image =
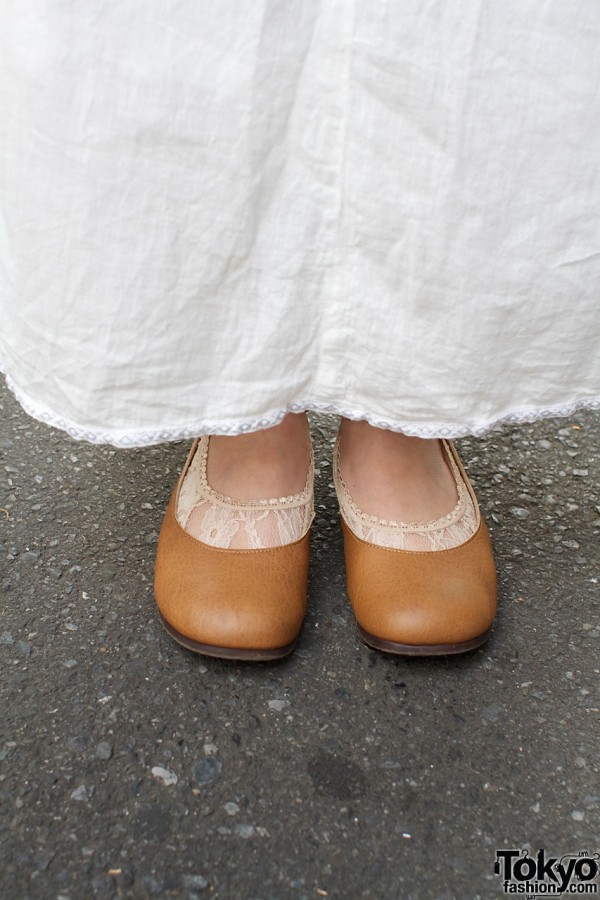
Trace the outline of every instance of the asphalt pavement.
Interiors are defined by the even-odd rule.
[[[493,430],[484,437],[456,441],[491,529],[499,573],[499,614],[488,645],[458,658],[403,659],[372,651],[360,641],[345,593],[343,555],[330,460],[337,419],[311,415],[318,474],[307,618],[295,654],[279,664],[245,664],[202,658],[179,647],[162,629],[153,605],[152,582],[157,535],[166,503],[187,451],[187,442],[128,451],[84,444],[27,417],[3,386],[0,392],[0,444],[3,478],[0,516],[1,658],[0,795],[1,801],[0,896],[8,900],[114,898],[220,898],[224,900],[476,898],[505,897],[504,880],[515,884],[532,866],[523,863],[506,878],[505,866],[526,858],[591,858],[600,850],[600,747],[597,447],[600,415],[588,412]]]

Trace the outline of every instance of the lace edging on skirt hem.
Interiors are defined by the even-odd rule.
[[[234,435],[270,427],[279,423],[288,412],[312,411],[316,413],[337,415],[352,419],[364,419],[374,426],[422,438],[445,438],[450,440],[470,436],[480,436],[501,425],[530,423],[543,418],[569,416],[581,409],[600,409],[600,397],[581,398],[566,404],[515,410],[484,421],[461,424],[417,423],[389,418],[381,419],[363,410],[346,406],[342,403],[325,403],[308,399],[291,402],[262,417],[224,421],[206,420],[162,429],[125,431],[118,429],[95,430],[83,428],[31,400],[4,371],[7,386],[26,413],[38,421],[64,431],[75,440],[96,444],[105,444],[120,448],[145,447],[167,442],[192,439],[203,434],[225,434]]]

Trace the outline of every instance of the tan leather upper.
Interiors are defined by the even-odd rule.
[[[195,442],[170,501],[159,536],[155,572],[155,597],[161,613],[168,623],[182,635],[199,643],[219,647],[242,649],[267,649],[283,647],[295,640],[305,616],[310,534],[310,529],[296,542],[270,548],[243,550],[216,548],[200,542],[187,533],[178,522],[175,513],[181,483],[197,446]]]
[[[348,594],[357,620],[364,630],[383,640],[403,644],[451,644],[465,642],[483,633],[492,625],[496,609],[496,583],[489,536],[485,523],[481,522],[478,532],[463,545],[444,551],[407,551],[384,548],[363,541],[355,536],[342,519],[345,547]]]
[[[448,443],[475,504],[478,518],[478,530],[469,540],[453,548],[437,551],[418,551],[391,549],[368,542],[356,536],[342,517],[348,593],[358,624],[367,632],[379,639],[400,644],[419,645],[457,644],[468,641],[484,633],[492,624],[496,610],[496,572],[489,533],[480,513],[475,495],[453,444]]]

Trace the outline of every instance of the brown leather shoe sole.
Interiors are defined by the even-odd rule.
[[[433,656],[458,654],[476,649],[487,641],[492,631],[491,627],[477,637],[459,643],[424,645],[414,645],[398,643],[381,639],[367,632],[357,623],[358,630],[363,641],[369,646],[375,649],[392,654],[410,656]]]
[[[273,661],[283,658],[291,653],[296,647],[297,639],[286,646],[280,648],[266,649],[252,649],[220,647],[197,642],[182,634],[169,624],[158,610],[158,614],[165,631],[179,644],[185,648],[196,653],[216,658],[245,661]]]

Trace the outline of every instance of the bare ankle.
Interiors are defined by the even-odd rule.
[[[310,433],[305,413],[286,415],[282,422],[270,428],[234,436],[211,435],[207,469],[207,478],[214,490],[242,500],[259,499],[298,493],[304,490],[311,452]]]
[[[423,521],[437,518],[449,512],[457,502],[456,485],[440,441],[436,439],[427,440],[377,428],[366,422],[343,419],[340,428],[340,453],[343,464],[343,475],[359,507],[365,512],[382,518],[409,521]]]

